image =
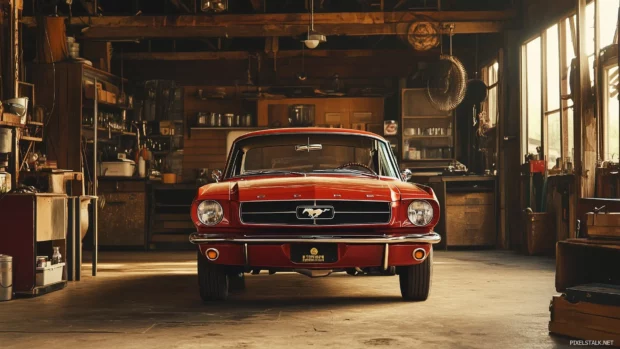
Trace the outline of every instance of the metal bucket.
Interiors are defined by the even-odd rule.
[[[7,255],[0,255],[0,301],[7,301],[12,299],[13,289],[13,276],[12,261],[12,257]]]

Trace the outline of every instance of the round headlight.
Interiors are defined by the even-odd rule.
[[[198,205],[197,212],[197,216],[201,223],[210,226],[215,225],[221,222],[224,215],[222,207],[218,202],[214,201],[203,201]]]
[[[408,218],[414,225],[419,226],[425,226],[429,224],[433,218],[434,213],[431,205],[429,202],[422,200],[415,200],[410,203],[408,210]]]

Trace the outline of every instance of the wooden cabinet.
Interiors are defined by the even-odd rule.
[[[495,246],[497,242],[497,225],[496,202],[497,198],[496,179],[492,176],[436,176],[413,176],[412,181],[430,186],[434,190],[440,205],[440,218],[435,230],[441,235],[442,241],[436,248],[475,246]]]
[[[449,232],[449,238],[448,242],[449,246],[494,246],[496,242],[496,230],[494,197],[493,193],[448,193],[446,200],[446,212],[450,212],[446,216],[446,220],[447,232]]]
[[[107,246],[141,248],[146,248],[146,226],[147,222],[146,217],[147,212],[146,195],[146,182],[143,180],[104,180],[100,180],[99,193],[102,208],[99,211],[99,234],[98,241],[100,246]]]

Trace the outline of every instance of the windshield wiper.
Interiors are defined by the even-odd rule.
[[[254,175],[273,174],[293,174],[302,176],[306,176],[306,173],[302,172],[291,171],[281,170],[261,170],[257,171],[248,171],[241,174],[238,176],[250,176]]]
[[[354,174],[358,175],[369,176],[375,178],[377,178],[381,177],[377,174],[373,172],[373,173],[362,171],[353,170],[347,169],[341,169],[335,168],[337,169],[319,170],[314,170],[311,172],[330,173],[335,173],[342,172]]]

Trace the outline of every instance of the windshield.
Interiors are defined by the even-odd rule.
[[[397,170],[387,143],[371,137],[356,135],[286,134],[284,135],[273,135],[249,138],[236,143],[226,173],[226,177],[245,176],[274,173],[289,173],[301,175],[312,173],[335,173],[378,177],[383,176],[398,178]]]

